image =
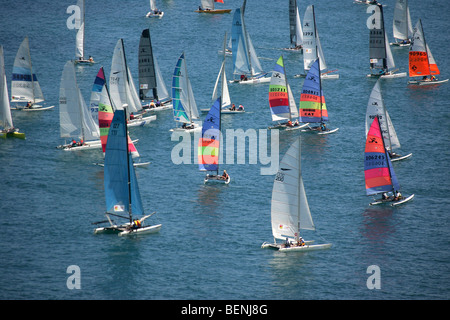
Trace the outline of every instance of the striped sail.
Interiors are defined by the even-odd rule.
[[[33,72],[28,37],[25,37],[20,46],[16,55],[12,72],[11,93],[11,97],[12,101],[29,101],[36,103],[44,101],[44,97],[35,73]]]
[[[202,130],[202,135],[199,139],[198,148],[198,155],[199,171],[218,171],[219,163],[220,139],[221,108],[221,96],[214,103],[210,109],[203,123]]]
[[[420,18],[415,27],[411,47],[410,45],[409,58],[409,76],[412,77],[421,76],[436,75],[440,74],[440,72],[428,46],[425,41],[425,39],[422,24]]]
[[[101,67],[95,79],[93,87],[93,91],[99,92],[98,97],[98,121],[100,133],[100,138],[103,152],[106,152],[106,147],[108,136],[109,131],[114,114],[114,110],[112,106],[111,100],[109,95],[109,91],[106,82],[103,67]],[[133,157],[139,157],[139,153],[128,135],[128,145],[129,151]]]
[[[177,62],[176,66],[174,70],[172,81],[172,96],[173,104],[174,120],[178,122],[189,123],[194,119],[197,119],[199,116],[197,107],[190,82],[188,77],[186,64],[185,57],[183,52]]]
[[[323,92],[321,87],[321,83],[319,65],[319,59],[315,59],[317,60],[312,64],[310,69],[308,72],[304,81],[300,99],[299,114],[300,122],[307,123],[328,121],[328,113]]]
[[[109,131],[108,142],[106,146],[104,174],[104,182],[105,196],[107,212],[115,214],[129,214],[131,220],[132,214],[143,215],[143,208],[134,168],[132,164],[131,154],[129,153],[127,145],[127,131],[125,110],[116,110],[111,125],[111,130]]]
[[[304,187],[301,171],[301,151],[300,138],[298,138],[290,147],[282,159],[279,166],[279,170],[276,175],[273,186],[271,204],[271,214],[272,233],[275,239],[285,240],[287,238],[294,239],[298,239],[300,229],[315,230]]]
[[[273,121],[285,120],[290,118],[289,97],[283,58],[284,57],[280,56],[273,70],[269,87],[269,101],[270,109]]]
[[[390,160],[387,154],[382,134],[378,117],[375,117],[372,123],[367,136],[365,148],[365,153],[364,168],[365,176],[366,194],[371,195],[379,193],[395,191],[399,189],[399,185]]]

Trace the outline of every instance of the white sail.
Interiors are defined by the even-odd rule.
[[[298,47],[302,45],[303,43],[303,35],[301,22],[299,13],[296,0],[290,0],[289,3],[289,10],[290,32],[290,43]]]
[[[287,238],[294,239],[298,239],[300,229],[315,230],[308,203],[303,183],[301,171],[301,153],[300,138],[298,138],[290,147],[280,162],[279,170],[275,178],[272,194],[271,207],[271,215],[272,231],[274,238],[284,240]]]
[[[76,25],[80,26],[77,32],[76,37],[76,50],[75,55],[77,59],[84,59],[84,38],[85,16],[85,1],[83,0],[78,0],[77,5],[80,9],[80,13],[79,18],[77,15],[75,22]]]
[[[43,94],[36,76],[33,71],[31,60],[30,50],[28,37],[25,37],[21,44],[15,57],[12,75],[11,90],[11,95],[12,101],[31,101],[35,103],[44,101]]]
[[[366,111],[365,132],[366,136],[375,117],[378,116],[383,137],[387,150],[391,150],[396,149],[401,147],[400,143],[393,125],[386,108],[382,97],[380,85],[378,80],[374,86],[370,95]]]
[[[4,58],[3,46],[0,44],[0,124],[1,128],[7,130],[14,127],[12,118],[8,93],[5,69]]]
[[[407,40],[411,39],[413,32],[408,3],[408,0],[397,0],[395,5],[393,23],[393,34],[394,38],[401,40]]]
[[[98,125],[94,121],[77,84],[75,69],[72,61],[68,61],[65,65],[61,78],[60,89],[60,136],[63,138],[77,138],[85,141],[98,140],[100,136]]]
[[[294,96],[293,95],[291,88],[289,84],[287,84],[289,101],[289,105],[291,117],[291,119],[297,119],[299,116],[298,108],[297,108]]]
[[[214,10],[215,6],[214,8],[214,0],[201,0],[201,5],[203,10]]]
[[[127,113],[137,112],[142,109],[142,106],[139,99],[130,70],[127,65],[123,42],[123,39],[119,39],[115,47],[113,55],[110,73],[110,90],[111,100],[117,109],[122,109],[124,104],[128,104]]]
[[[231,100],[230,96],[225,72],[223,71],[225,66],[225,59],[222,64],[218,75],[215,84],[212,96],[212,101],[214,102],[221,94],[222,98],[222,103],[221,108],[228,108],[231,104]],[[219,84],[221,84],[220,88]]]
[[[156,5],[155,0],[150,0],[150,8],[153,12],[154,11],[157,9]]]
[[[320,61],[321,70],[325,70],[327,66],[324,57],[322,49],[320,43],[319,37],[316,26],[315,20],[314,5],[309,5],[306,10],[303,21],[303,52],[304,68],[307,72],[318,57]]]

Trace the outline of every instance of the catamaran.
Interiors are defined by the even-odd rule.
[[[444,83],[450,79],[438,80],[435,76],[440,74],[438,67],[429,47],[426,42],[421,20],[419,19],[414,29],[413,37],[409,53],[409,77],[423,77],[420,79],[415,79],[408,81],[408,84],[417,85],[428,85]]]
[[[388,41],[387,34],[385,31],[383,9],[381,4],[377,4],[378,9],[380,14],[376,17],[380,17],[379,21],[374,21],[370,29],[369,42],[369,53],[371,73],[366,76],[370,77],[393,78],[406,77],[406,72],[400,73],[396,73],[398,70],[395,65],[392,53]],[[368,8],[367,12],[371,12],[372,6]]]
[[[219,175],[220,142],[221,138],[221,97],[218,97],[210,109],[203,123],[201,136],[198,143],[198,155],[199,171],[214,171],[216,174],[206,174],[204,181],[205,184],[209,182],[217,182],[226,184],[230,184],[230,178],[225,169],[222,175]]]
[[[239,77],[230,81],[230,83],[251,84],[270,82],[270,78],[262,69],[260,62],[253,45],[248,32],[246,28],[244,18],[245,2],[242,8],[237,8],[234,13],[232,25],[232,53],[234,70],[233,73],[235,77]]]
[[[69,138],[71,142],[56,147],[67,151],[84,150],[97,149],[101,148],[100,134],[98,126],[92,117],[91,113],[88,108],[78,86],[76,76],[74,65],[72,61],[69,61],[65,64],[61,79],[60,88],[59,108],[60,114],[60,134],[61,138]]]
[[[123,39],[119,39],[115,47],[113,55],[110,73],[110,94],[112,102],[117,109],[121,109],[123,105],[127,105],[129,114],[127,114],[128,123],[128,127],[142,126],[147,125],[156,119],[156,115],[152,115],[144,117],[143,114],[143,108],[136,89],[130,69],[128,68],[124,46]]]
[[[114,233],[120,236],[133,235],[141,235],[159,232],[161,228],[162,224],[144,226],[144,220],[148,218],[154,213],[146,215],[139,219],[134,219],[135,216],[143,215],[144,211],[141,198],[137,179],[132,161],[132,156],[129,149],[126,112],[126,108],[114,111],[114,117],[112,121],[108,136],[105,155],[104,176],[104,184],[106,204],[106,213],[107,221],[96,222],[95,225],[104,222],[109,222],[110,226],[96,228],[93,233]],[[128,222],[118,225],[112,221],[115,217],[128,220]]]
[[[175,122],[182,123],[182,126],[169,130],[172,131],[182,131],[189,132],[202,131],[202,126],[192,120],[194,120],[199,118],[198,110],[190,81],[188,75],[184,51],[179,58],[173,73],[172,86],[172,101],[174,117]]]
[[[138,63],[139,77],[139,96],[142,101],[147,101],[147,104],[143,104],[143,108],[148,111],[156,111],[172,109],[171,99],[164,82],[156,57],[153,53],[153,51],[149,29],[144,29],[141,35],[139,45]]]
[[[401,147],[399,140],[388,112],[385,106],[383,98],[381,93],[380,80],[378,80],[374,86],[370,95],[366,111],[366,120],[365,125],[366,133],[366,137],[374,118],[378,117],[380,123],[383,139],[389,156],[392,162],[401,160],[406,159],[412,156],[412,153],[403,156],[392,151]]]
[[[237,108],[231,102],[225,70],[226,56],[226,46],[227,34],[225,33],[222,53],[223,55],[223,61],[214,86],[212,97],[212,102],[215,102],[219,96],[222,98],[221,113],[231,114],[244,113],[245,111],[242,105]],[[208,113],[210,109],[201,109],[200,111],[203,113]],[[219,82],[220,84],[220,92],[219,89]]]
[[[90,56],[87,60],[84,54],[84,49],[85,27],[85,0],[78,0],[77,5],[80,9],[80,13],[79,18],[75,19],[76,24],[80,26],[77,32],[76,37],[76,50],[75,54],[76,58],[74,62],[77,64],[85,64],[90,65],[94,63],[94,59]]]
[[[164,12],[163,12],[157,8],[155,0],[150,0],[150,10],[146,15],[146,17],[150,18],[152,17],[156,17],[160,19],[164,16]]]
[[[394,206],[404,203],[413,199],[414,194],[406,197],[402,196],[399,191],[400,187],[385,145],[378,115],[373,120],[366,138],[364,166],[366,193],[368,196],[382,193],[382,199],[376,200],[370,203],[370,205],[375,205],[388,203]]]
[[[289,0],[289,13],[290,35],[290,41],[291,47],[283,49],[285,50],[302,52],[303,48],[303,35],[302,26],[298,9],[297,2],[296,0]]]
[[[403,47],[410,45],[413,32],[412,24],[410,14],[408,3],[408,0],[397,0],[395,5],[393,23],[393,35],[396,41],[390,44],[394,46],[398,46]]]
[[[327,70],[327,66],[321,45],[319,36],[316,24],[315,17],[314,5],[309,5],[305,12],[303,23],[303,57],[304,67],[305,73],[294,76],[297,77],[305,77],[314,62],[318,59],[320,59],[321,72],[322,72],[321,79],[338,79],[340,74],[334,73],[338,70]]]
[[[321,81],[322,75],[320,71],[320,59],[318,58],[311,66],[304,81],[300,98],[299,111],[299,121],[303,123],[316,123],[321,125],[313,127],[308,126],[308,129],[302,129],[303,132],[315,132],[321,135],[328,134],[336,132],[340,128],[329,129],[324,122],[328,121],[328,112],[322,88],[322,84]]]
[[[0,138],[14,137],[18,138],[25,139],[25,134],[20,132],[19,133],[19,129],[14,127],[12,118],[9,98],[6,77],[4,59],[4,54],[3,47],[4,46],[0,45]]]
[[[30,52],[29,41],[28,37],[25,37],[20,46],[16,55],[12,72],[11,91],[11,102],[15,104],[14,109],[20,109],[26,111],[30,111],[47,110],[52,108],[55,106],[42,107],[44,106],[37,104],[44,101],[43,94],[36,75],[33,71]]]
[[[97,106],[97,117],[100,133],[100,137],[103,153],[105,155],[108,135],[114,114],[114,108],[110,98],[109,90],[106,81],[103,66],[99,70],[94,83],[91,96],[91,110]],[[131,154],[133,159],[141,157],[133,142],[128,135],[128,149]],[[133,166],[145,166],[149,164],[149,162],[133,162]],[[95,163],[101,166],[103,164]]]
[[[327,249],[331,247],[332,243],[320,244],[313,244],[315,241],[304,241],[300,234],[300,230],[315,230],[303,182],[301,167],[301,148],[300,137],[290,146],[280,163],[279,169],[274,180],[271,203],[271,218],[272,232],[274,239],[273,243],[264,242],[261,247],[264,248],[272,248],[281,251],[309,251]],[[277,239],[285,242],[283,243],[277,243]]]
[[[224,1],[222,0],[201,0],[201,6],[199,6],[198,10],[194,10],[196,11],[194,12],[201,13],[218,14],[229,13],[231,12],[231,9],[215,9],[215,5],[214,4],[215,2],[222,3],[223,5]]]
[[[288,83],[284,63],[283,56],[280,56],[272,72],[271,81],[269,87],[269,103],[272,119],[272,121],[277,122],[277,125],[268,128],[271,129],[283,129],[290,130],[299,129],[308,126],[308,123],[301,125],[299,123],[299,114],[292,91]]]

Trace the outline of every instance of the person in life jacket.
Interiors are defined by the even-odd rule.
[[[139,219],[137,219],[133,221],[132,224],[132,229],[137,229],[141,227],[141,223]]]

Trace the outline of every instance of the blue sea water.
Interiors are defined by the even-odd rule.
[[[94,235],[92,222],[104,219],[103,169],[92,164],[103,159],[100,151],[67,153],[54,148],[63,142],[59,135],[59,84],[64,63],[75,56],[75,31],[67,28],[67,7],[76,1],[23,0],[19,4],[3,1],[0,5],[0,44],[4,46],[7,76],[10,80],[15,53],[24,37],[29,36],[33,65],[48,105],[57,105],[54,109],[44,112],[13,112],[14,124],[27,134],[27,140],[0,140],[0,299],[165,299],[169,300],[238,299],[450,299],[449,210],[449,84],[424,88],[408,87],[406,78],[382,81],[383,96],[405,153],[413,152],[413,158],[393,164],[403,192],[416,194],[413,201],[401,207],[369,207],[370,198],[365,195],[363,167],[365,109],[375,80],[366,78],[369,68],[366,6],[350,1],[298,1],[301,18],[307,5],[314,4],[323,49],[330,69],[339,69],[340,79],[322,81],[332,126],[341,128],[337,133],[326,136],[301,134],[303,178],[317,232],[307,234],[308,238],[334,243],[330,250],[306,253],[285,254],[259,248],[264,241],[271,241],[270,202],[274,175],[261,175],[262,162],[250,163],[249,153],[257,153],[256,147],[247,148],[245,163],[223,164],[233,179],[229,186],[206,186],[196,164],[174,164],[170,154],[179,141],[172,141],[169,129],[175,125],[171,111],[158,113],[157,120],[148,126],[129,129],[143,160],[152,162],[148,168],[137,170],[144,207],[150,212],[158,212],[151,220],[163,224],[160,234],[125,239],[112,235]],[[113,49],[118,39],[123,37],[129,66],[137,84],[137,54],[141,29],[150,28],[154,50],[169,91],[174,65],[182,51],[186,54],[189,75],[199,109],[209,107],[213,88],[222,58],[219,54],[225,32],[231,33],[232,14],[204,15],[194,12],[200,1],[156,1],[165,14],[161,20],[144,18],[150,6],[146,0],[86,1],[86,55],[92,55],[97,62],[94,66],[77,67],[78,83],[87,102],[96,73],[101,65],[108,76]],[[246,23],[264,70],[270,71],[280,55],[284,56],[287,74],[297,102],[303,81],[292,76],[303,71],[302,54],[280,50],[289,45],[288,1],[248,0],[245,14]],[[445,79],[450,77],[448,2],[435,0],[427,1],[409,0],[413,25],[421,17],[427,41]],[[223,116],[223,129],[263,129],[272,124],[268,104],[268,88],[268,84],[249,86],[230,85],[232,100],[246,107],[244,115]],[[395,61],[402,73],[408,69],[408,49],[392,48]],[[379,266],[381,289],[368,289],[368,266]],[[280,132],[279,144],[280,158],[300,133]],[[67,267],[79,266],[81,289],[69,289]],[[384,10],[387,30],[391,41],[394,0],[386,0]],[[237,0],[229,0],[219,7],[235,9],[243,3]],[[231,59],[227,59],[227,77],[232,78]]]

